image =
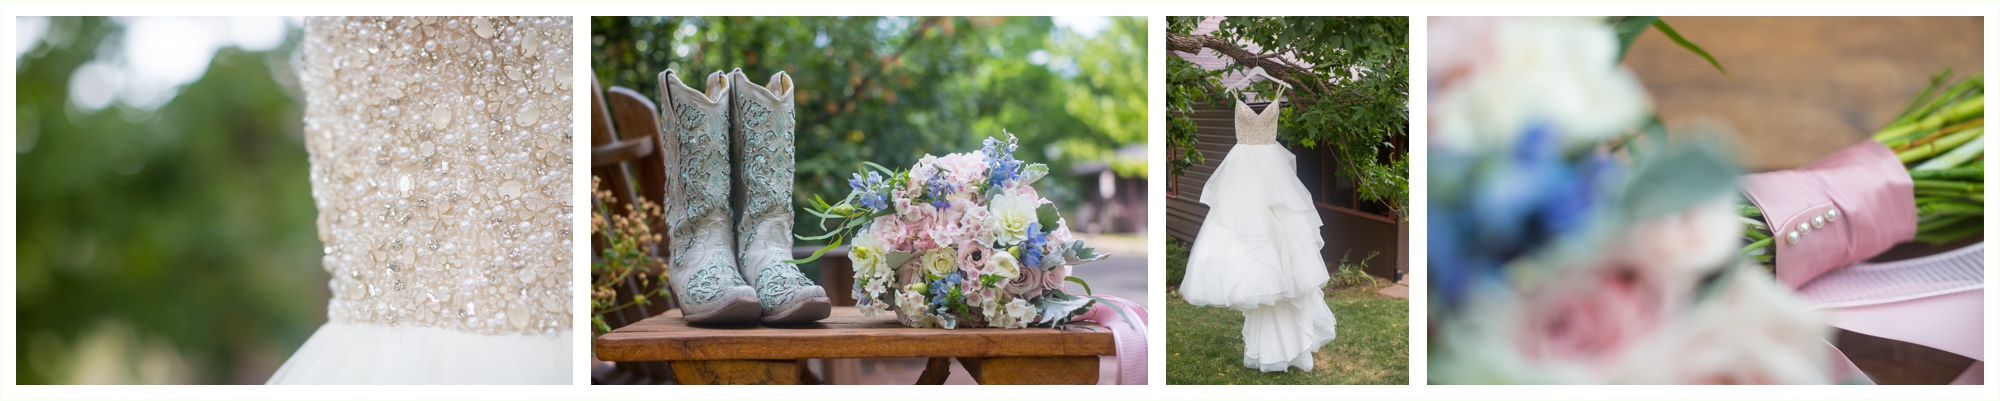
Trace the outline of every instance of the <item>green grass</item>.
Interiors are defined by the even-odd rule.
[[[1240,332],[1243,319],[1240,312],[1228,308],[1194,306],[1182,300],[1176,291],[1169,294],[1167,312],[1167,383],[1175,385],[1191,384],[1208,385],[1231,384],[1253,385],[1290,384],[1355,384],[1408,385],[1408,310],[1408,300],[1385,297],[1375,293],[1378,287],[1356,286],[1333,290],[1326,299],[1338,319],[1337,338],[1314,354],[1314,370],[1308,372],[1292,369],[1282,373],[1266,373],[1242,366],[1243,344]]]

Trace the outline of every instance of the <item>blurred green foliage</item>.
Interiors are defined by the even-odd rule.
[[[1003,129],[1021,138],[1020,159],[1051,164],[1052,178],[1039,185],[1041,194],[1074,211],[1084,182],[1065,173],[1071,166],[1090,161],[1111,161],[1119,175],[1144,176],[1144,160],[1113,160],[1119,146],[1145,144],[1147,103],[1146,19],[1138,17],[1112,17],[1104,30],[1088,37],[1062,28],[1046,17],[596,17],[592,21],[592,71],[604,87],[628,87],[658,99],[658,73],[670,68],[697,89],[708,72],[740,68],[760,84],[780,70],[792,76],[797,86],[797,181],[794,196],[797,205],[815,195],[835,200],[846,195],[848,178],[867,160],[889,166],[909,166],[924,155],[976,151],[987,136],[1004,138]],[[803,212],[796,229],[809,235],[821,232]]]
[[[314,205],[310,195],[307,155],[300,138],[301,109],[288,62],[300,36],[293,31],[277,50],[249,53],[230,47],[216,53],[204,76],[182,88],[179,95],[155,110],[136,110],[116,104],[94,112],[77,108],[66,93],[78,67],[114,51],[123,32],[115,22],[100,18],[57,18],[50,21],[48,35],[17,62],[17,195],[18,383],[23,384],[112,381],[179,381],[201,383],[261,383],[324,319],[327,276],[319,267]]]

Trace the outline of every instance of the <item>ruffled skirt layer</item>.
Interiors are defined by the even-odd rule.
[[[1324,244],[1319,234],[1320,221],[1309,194],[1296,177],[1296,157],[1278,145],[1236,145],[1208,181],[1201,201],[1211,207],[1193,247],[1179,294],[1194,305],[1227,307],[1244,312],[1245,366],[1267,371],[1282,371],[1293,365],[1310,371],[1313,352],[1335,338],[1336,319],[1324,301],[1322,287],[1330,278],[1319,252]]]
[[[522,334],[488,335],[431,327],[389,326],[370,324],[328,323],[317,330],[273,375],[267,384],[571,384],[573,380],[573,340],[569,333],[552,336]]]

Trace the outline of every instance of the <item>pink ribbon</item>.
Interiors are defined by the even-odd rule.
[[[1880,143],[1870,140],[1846,148],[1798,169],[1752,174],[1744,177],[1742,187],[1751,202],[1761,209],[1775,237],[1778,282],[1795,289],[1831,270],[1863,261],[1915,236],[1917,216],[1914,201],[1913,184],[1907,170],[1892,151]],[[1790,237],[1797,232],[1796,242]]]
[[[1893,151],[1872,139],[1848,147],[1801,168],[1748,175],[1743,180],[1744,194],[1761,210],[1774,232],[1777,280],[1831,315],[1833,326],[1868,335],[1930,347],[1966,356],[1976,361],[1953,384],[1978,384],[1983,373],[1983,243],[1924,258],[1878,264],[1861,263],[1916,235],[1916,216],[1912,179]],[[1835,373],[1864,382],[1868,380],[1842,352],[1832,352]]]
[[[1100,296],[1104,301],[1094,303],[1086,312],[1077,316],[1074,320],[1094,322],[1112,330],[1117,351],[1115,356],[1118,361],[1119,368],[1117,384],[1134,384],[1143,385],[1147,383],[1148,367],[1146,324],[1148,319],[1148,312],[1142,305],[1124,298],[1113,296]],[[1132,323],[1106,302],[1122,307],[1128,315],[1136,317],[1138,321]]]

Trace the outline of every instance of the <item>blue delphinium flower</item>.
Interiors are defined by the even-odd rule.
[[[1040,267],[1047,241],[1046,234],[1042,230],[1038,222],[1031,222],[1027,227],[1027,238],[1021,244],[1021,256],[1020,260],[1024,266],[1031,267]]]
[[[849,186],[857,193],[856,204],[875,211],[879,211],[887,208],[886,197],[879,189],[881,185],[881,176],[876,172],[870,171],[865,179],[858,173],[854,174]]]
[[[950,180],[946,178],[947,172],[941,168],[932,174],[929,180],[925,183],[926,193],[931,200],[931,204],[938,209],[947,209],[950,205],[946,198],[957,191]]]
[[[1513,147],[1504,152],[1469,154],[1446,152],[1434,153],[1433,172],[1447,177],[1433,177],[1432,185],[1460,186],[1463,190],[1433,191],[1455,195],[1432,198],[1429,226],[1429,271],[1435,292],[1449,308],[1456,306],[1477,283],[1501,280],[1501,268],[1512,261],[1546,247],[1550,243],[1585,228],[1600,206],[1603,184],[1616,179],[1617,164],[1601,153],[1572,155],[1549,125],[1534,125],[1519,137]]]
[[[996,187],[1021,178],[1020,173],[1022,163],[1013,157],[1013,152],[1018,149],[1017,139],[1009,133],[1009,139],[1004,145],[997,139],[990,137],[985,140],[982,150],[989,173],[989,182]]]
[[[959,287],[962,283],[963,272],[957,271],[953,272],[931,282],[929,286],[931,309],[938,314],[948,313],[947,302],[951,291]]]

